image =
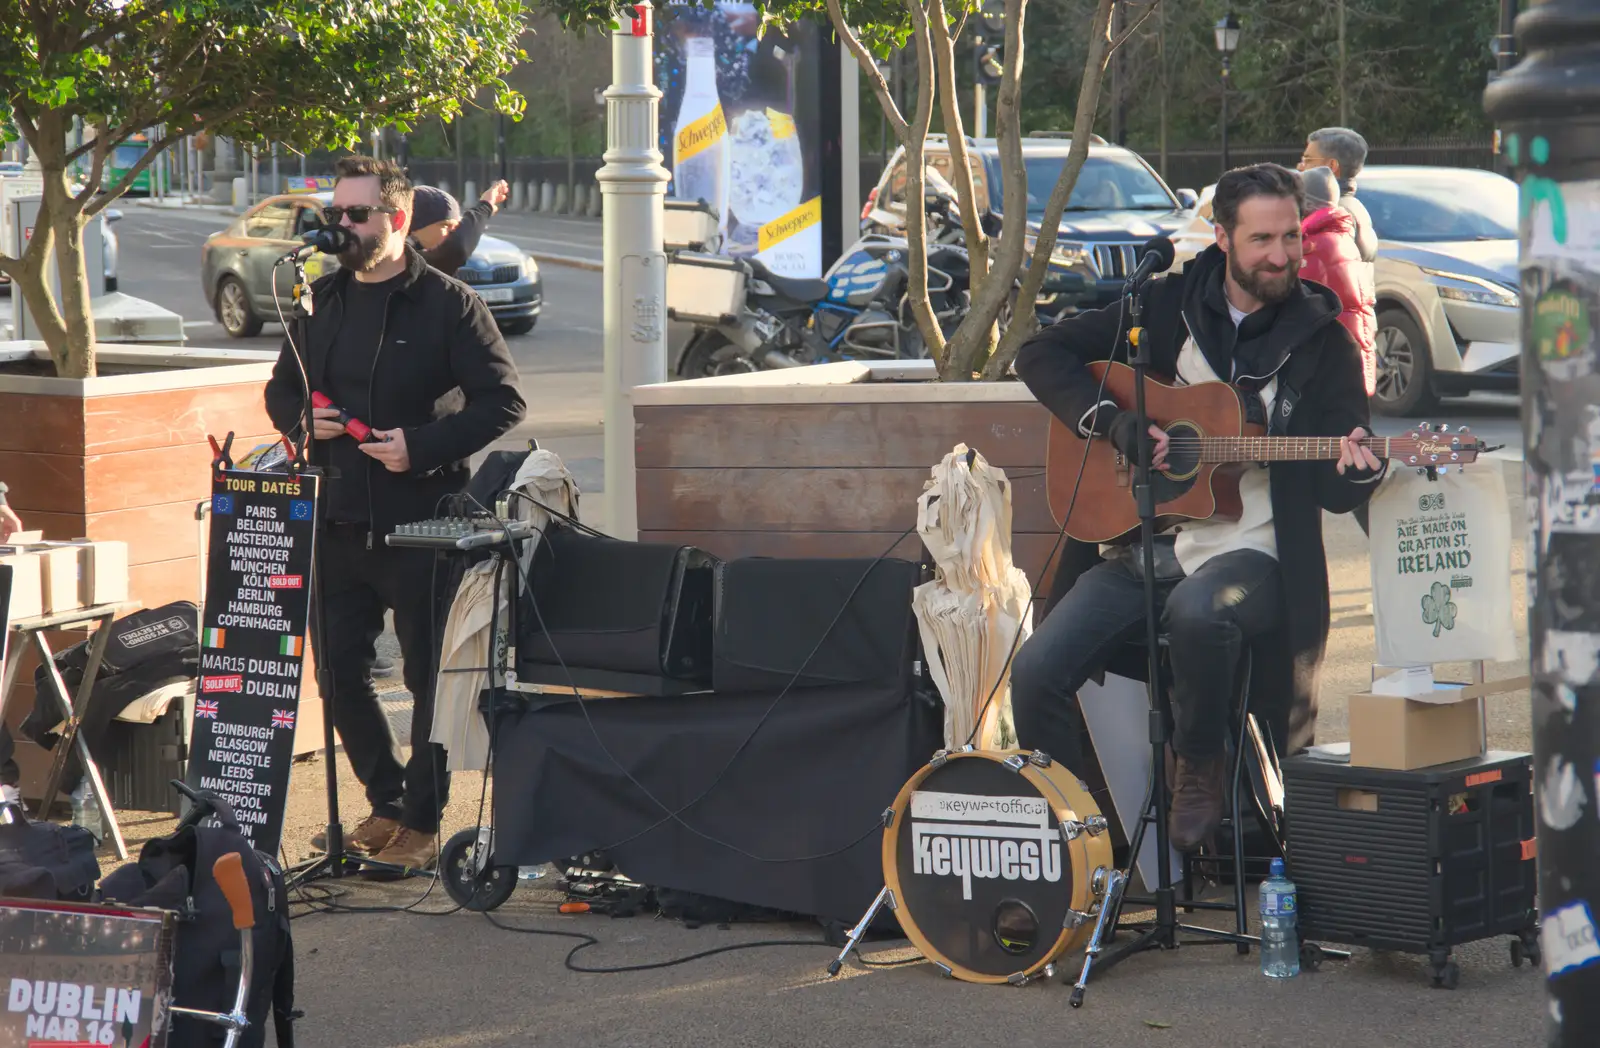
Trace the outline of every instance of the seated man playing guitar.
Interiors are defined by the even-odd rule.
[[[1237,499],[1216,499],[1224,509],[1202,519],[1159,520],[1156,553],[1157,601],[1170,644],[1175,763],[1169,830],[1173,847],[1191,852],[1214,835],[1224,811],[1227,725],[1242,648],[1275,633],[1274,643],[1256,647],[1252,688],[1264,701],[1252,705],[1290,751],[1309,742],[1310,723],[1288,726],[1288,709],[1315,711],[1315,683],[1329,628],[1329,599],[1321,511],[1348,512],[1367,501],[1386,467],[1365,443],[1369,415],[1359,350],[1337,320],[1341,306],[1331,290],[1300,280],[1302,189],[1296,174],[1274,164],[1231,170],[1218,181],[1213,200],[1216,242],[1174,274],[1153,278],[1143,291],[1142,322],[1152,382],[1231,383],[1247,419],[1287,438],[1323,437],[1323,461],[1243,462],[1237,469]],[[1045,751],[1083,774],[1076,692],[1127,641],[1143,637],[1143,579],[1136,515],[1131,533],[1090,536],[1101,548],[1074,542],[1061,567],[1072,585],[1016,655],[1012,672],[1014,717],[1021,746]],[[1021,349],[1015,366],[1022,381],[1076,439],[1104,439],[1132,462],[1138,454],[1132,397],[1120,403],[1100,388],[1098,360],[1126,359],[1127,316],[1119,305],[1068,317],[1037,333]],[[1186,455],[1192,472],[1202,443],[1152,425],[1154,470]],[[1078,500],[1131,501],[1130,489],[1090,490],[1087,478]],[[1071,483],[1084,456],[1049,463]]]

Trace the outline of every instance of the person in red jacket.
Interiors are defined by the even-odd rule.
[[[1341,304],[1340,323],[1349,331],[1360,350],[1367,395],[1372,397],[1376,387],[1375,339],[1377,328],[1375,310],[1375,283],[1372,265],[1362,260],[1356,239],[1356,219],[1338,204],[1339,190],[1333,172],[1324,167],[1300,172],[1306,195],[1302,222],[1303,258],[1301,278],[1321,284],[1334,291]]]

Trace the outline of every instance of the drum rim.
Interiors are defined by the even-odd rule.
[[[1032,754],[1026,750],[971,750],[948,754],[944,760],[930,760],[913,774],[899,791],[892,806],[893,820],[885,829],[880,849],[885,883],[895,899],[894,912],[906,936],[924,957],[963,981],[1000,985],[1017,979],[1030,978],[1091,935],[1091,921],[1072,929],[1063,927],[1049,949],[1029,967],[1008,975],[1000,976],[977,972],[956,964],[933,946],[906,905],[897,865],[899,832],[909,817],[910,796],[932,772],[950,761],[977,757],[1003,764],[1010,756]],[[1029,761],[1016,773],[1030,783],[1044,800],[1050,803],[1058,822],[1085,818],[1062,789],[1040,767]],[[1090,841],[1078,848],[1065,841],[1074,880],[1067,907],[1084,913],[1095,900],[1090,867]],[[1091,794],[1063,764],[1051,764],[1069,777],[1069,786],[1077,787],[1095,815],[1100,813]],[[1111,868],[1110,856],[1104,866]]]

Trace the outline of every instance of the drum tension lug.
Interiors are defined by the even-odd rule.
[[[889,910],[894,911],[898,911],[898,904],[893,890],[885,890],[885,903]]]
[[[938,969],[948,978],[953,978],[954,976],[951,968],[940,962],[934,961],[934,966]]]
[[[895,812],[892,806],[884,810],[881,817],[882,825],[886,828],[892,827],[895,819]]]
[[[1028,762],[1025,758],[1020,755],[1012,755],[1003,762],[1004,766],[1016,773],[1020,773]]]
[[[1069,930],[1076,929],[1091,919],[1091,916],[1087,913],[1069,908],[1063,920],[1063,928]]]
[[[947,762],[949,758],[949,750],[941,749],[934,754],[928,763],[931,768],[936,768],[941,766]]]
[[[1046,751],[1036,750],[1029,755],[1028,761],[1038,767],[1047,768],[1052,765],[1053,760]]]
[[[1018,987],[1024,987],[1031,981],[1031,977],[1023,972],[1016,972],[1007,977],[1008,984]]]

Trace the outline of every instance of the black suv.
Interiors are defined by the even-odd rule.
[[[1096,134],[1063,217],[1046,284],[1037,304],[1042,320],[1115,302],[1126,276],[1136,266],[1138,248],[1152,236],[1174,234],[1187,219],[1197,200],[1193,190],[1174,190],[1134,151],[1110,144]],[[1028,177],[1029,251],[1033,246],[1048,196],[1059,176],[1072,142],[1067,134],[1035,132],[1022,142]],[[861,217],[863,231],[904,235],[905,157],[901,147],[891,158],[879,183],[870,193]],[[967,139],[978,213],[1000,215],[1002,175],[995,139]],[[925,149],[926,164],[949,180],[952,160],[945,135],[929,135]]]

